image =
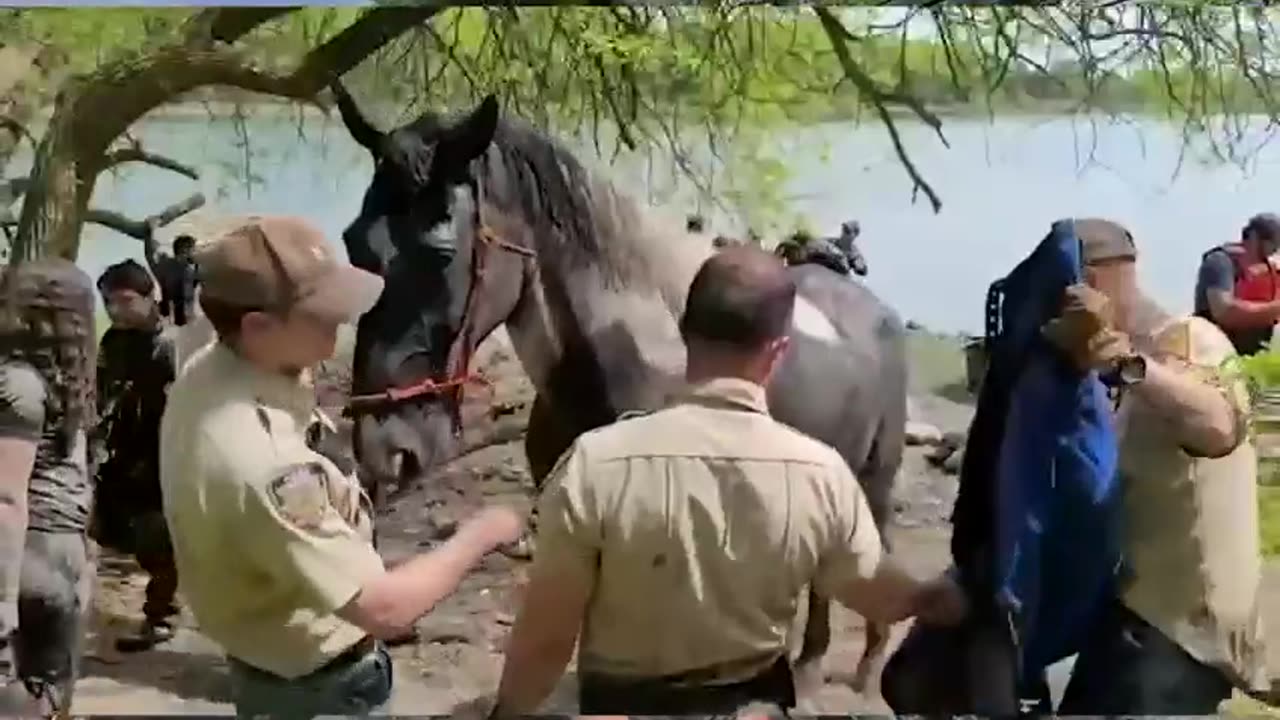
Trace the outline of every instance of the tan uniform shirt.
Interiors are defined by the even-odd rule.
[[[1133,574],[1122,596],[1125,604],[1200,661],[1221,668],[1238,686],[1267,688],[1261,619],[1258,609],[1261,564],[1256,486],[1257,461],[1252,442],[1248,438],[1226,457],[1214,459],[1192,457],[1175,444],[1170,422],[1131,392],[1121,407],[1121,467],[1127,540],[1126,555]],[[1192,373],[1220,388],[1239,413],[1248,413],[1249,402],[1244,383],[1222,366],[1236,353],[1227,337],[1209,321],[1194,317],[1175,320],[1157,334],[1158,358]]]
[[[314,411],[314,397],[304,384],[257,370],[219,343],[197,354],[172,387],[161,431],[161,480],[165,513],[171,531],[181,588],[203,632],[238,660],[285,678],[295,678],[313,671],[366,637],[362,630],[336,617],[335,611],[350,601],[365,583],[383,572],[382,562],[372,546],[370,517],[357,483],[306,445],[305,433]]]
[[[536,564],[575,574],[594,587],[580,643],[579,668],[584,671],[647,678],[685,674],[701,683],[736,681],[756,676],[786,652],[801,593],[812,582],[828,595],[855,578],[872,578],[882,558],[881,540],[861,489],[842,458],[833,449],[768,417],[763,389],[744,380],[718,379],[696,388],[679,403],[649,415],[628,419],[582,436],[559,463],[540,502]]]

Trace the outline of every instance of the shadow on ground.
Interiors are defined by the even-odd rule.
[[[190,630],[180,629],[172,640],[144,652],[121,653],[112,649],[117,638],[123,635],[119,629],[130,631],[137,626],[136,618],[99,612],[99,627],[110,629],[93,638],[93,644],[99,652],[86,654],[81,675],[83,679],[103,678],[123,685],[152,688],[179,698],[201,700],[218,703],[231,703],[230,680],[228,670],[221,655],[200,647],[209,643]]]

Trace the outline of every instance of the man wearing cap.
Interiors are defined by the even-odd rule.
[[[1069,287],[1061,316],[1046,326],[1045,333],[1080,370],[1097,370],[1119,387],[1118,423],[1126,565],[1115,602],[1107,609],[1078,659],[1058,713],[1065,715],[1209,715],[1237,688],[1249,691],[1266,690],[1265,657],[1258,605],[1261,570],[1256,497],[1256,460],[1244,423],[1248,400],[1242,382],[1222,366],[1235,354],[1229,340],[1212,324],[1199,317],[1170,317],[1142,295],[1136,283],[1136,249],[1130,232],[1111,221],[1088,219],[1075,221],[1082,245],[1087,285]]]
[[[218,334],[218,342],[198,354],[174,384],[162,424],[161,479],[165,515],[171,531],[182,591],[202,631],[221,645],[229,657],[237,713],[300,717],[365,714],[387,702],[391,686],[390,657],[379,639],[399,636],[459,584],[465,573],[495,547],[518,539],[522,521],[510,509],[488,508],[469,520],[442,547],[387,570],[372,545],[368,502],[354,478],[307,444],[306,430],[316,401],[302,378],[305,369],[333,355],[339,325],[354,321],[375,303],[382,289],[381,278],[338,261],[323,234],[304,220],[285,217],[252,217],[201,253],[201,306]]]
[[[687,350],[688,392],[664,410],[623,420],[580,437],[552,471],[540,502],[536,552],[523,606],[512,633],[493,718],[533,714],[560,678],[578,640],[579,710],[585,714],[674,715],[728,714],[757,700],[789,709],[797,704],[788,653],[788,635],[803,588],[812,584],[875,622],[895,622],[915,615],[951,622],[964,613],[959,588],[945,576],[927,582],[912,578],[885,554],[863,490],[835,450],[770,418],[764,389],[786,350],[796,287],[780,262],[762,249],[744,246],[724,249],[707,260],[692,281],[680,327]]]
[[[1280,319],[1280,275],[1270,258],[1280,249],[1280,216],[1265,212],[1251,218],[1241,232],[1241,242],[1227,244],[1211,249],[1202,256],[1195,292],[1195,314],[1209,320],[1221,328],[1241,355],[1257,353],[1269,344],[1275,326]]]

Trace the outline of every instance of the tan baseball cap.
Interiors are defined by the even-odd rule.
[[[300,217],[255,215],[246,217],[243,222],[197,253],[201,296],[237,306],[279,311],[297,309],[317,317],[341,323],[353,323],[377,302],[385,284],[381,277],[341,261],[320,229]]]
[[[1082,245],[1082,260],[1086,265],[1112,260],[1136,260],[1137,254],[1136,245],[1130,232],[1123,226],[1113,221],[1100,218],[1078,218],[1074,220],[1075,232]]]

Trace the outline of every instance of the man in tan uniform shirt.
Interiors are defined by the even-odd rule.
[[[498,508],[482,511],[441,548],[387,571],[373,547],[367,501],[354,478],[307,444],[316,402],[303,370],[333,355],[338,325],[355,320],[376,301],[383,284],[378,277],[339,262],[322,234],[302,219],[253,216],[202,254],[202,305],[220,340],[194,357],[172,389],[162,424],[161,479],[165,515],[171,531],[182,591],[204,633],[223,647],[230,660],[237,713],[307,718],[319,714],[362,715],[387,702],[391,688],[390,658],[377,638],[396,637],[455,587],[467,570],[489,550],[518,538],[522,524],[511,511]]]
[[[1170,317],[1141,295],[1136,284],[1136,249],[1129,231],[1106,220],[1077,220],[1089,286],[1072,287],[1063,315],[1047,333],[1084,368],[1125,375],[1118,415],[1126,572],[1118,598],[1080,655],[1059,711],[1063,715],[1213,715],[1235,686],[1250,692],[1267,688],[1258,604],[1261,569],[1256,492],[1256,458],[1246,431],[1247,395],[1241,379],[1232,375],[1226,362],[1236,354],[1230,342],[1215,325],[1197,316]]]
[[[756,247],[726,248],[707,261],[692,282],[681,327],[687,347],[688,394],[666,409],[587,433],[560,459],[540,500],[538,542],[524,605],[512,634],[494,715],[505,717],[535,712],[561,676],[579,637],[580,711],[585,714],[726,714],[757,699],[790,708],[796,702],[788,657],[789,635],[803,589],[813,582],[872,621],[895,622],[920,612],[945,620],[960,613],[957,587],[945,579],[923,584],[900,572],[882,553],[881,541],[860,486],[835,450],[769,418],[764,387],[787,346],[795,287],[779,261]]]

